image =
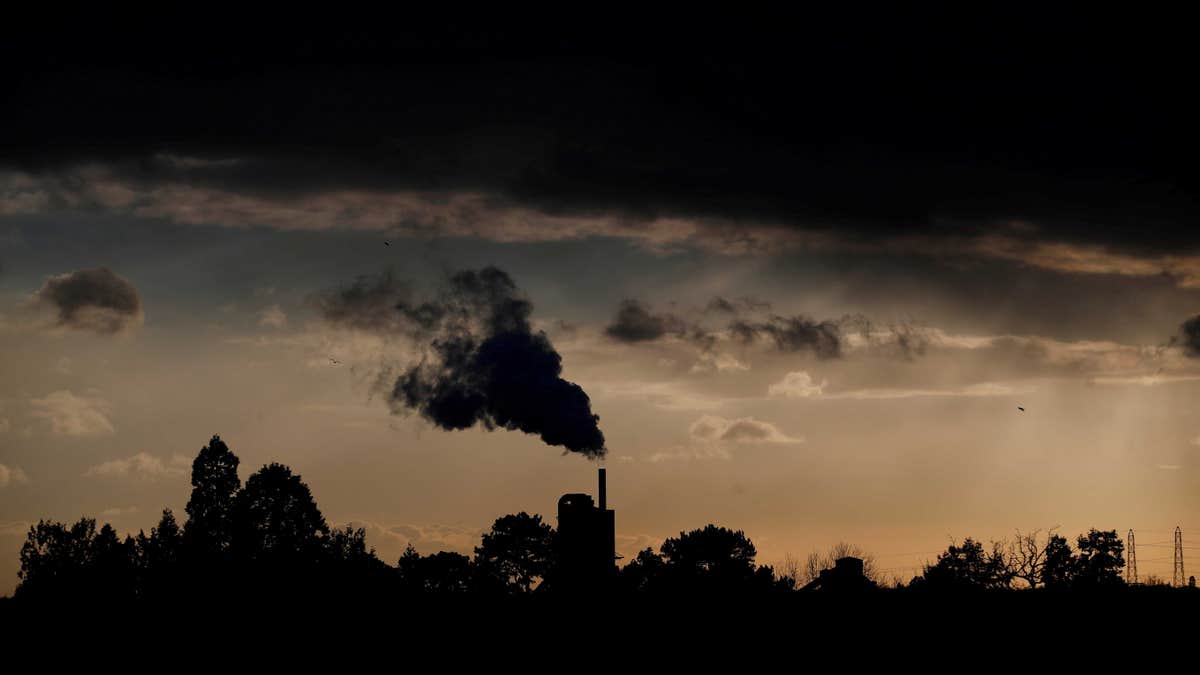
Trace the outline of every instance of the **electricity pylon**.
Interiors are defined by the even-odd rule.
[[[1182,587],[1186,582],[1184,571],[1183,549],[1181,528],[1177,526],[1175,531],[1174,550],[1174,562],[1173,585],[1176,587]]]
[[[1138,577],[1134,531],[1130,529],[1127,536],[1127,548],[1128,552],[1126,574],[1126,584],[1138,584]]]

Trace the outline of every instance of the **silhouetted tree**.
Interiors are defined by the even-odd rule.
[[[176,581],[182,572],[183,544],[182,533],[171,510],[164,509],[158,525],[152,528],[148,536],[141,530],[135,540],[136,554],[139,576],[139,585],[142,591],[150,594],[161,593],[166,586]]]
[[[1015,579],[1019,579],[1025,582],[1029,588],[1037,588],[1043,577],[1047,553],[1047,545],[1042,543],[1039,538],[1039,530],[1023,533],[1017,529],[1014,539],[1009,543],[1006,558],[1010,575]]]
[[[666,564],[663,558],[648,547],[639,552],[635,557],[620,570],[619,577],[622,587],[628,591],[643,592],[657,590],[657,586],[662,583],[665,574]]]
[[[69,527],[62,523],[43,520],[31,527],[20,553],[21,566],[18,575],[21,580],[17,595],[79,600],[101,597],[111,599],[132,597],[135,590],[134,541],[129,538],[121,540],[111,526],[106,524],[97,533],[95,519],[82,518]]]
[[[306,484],[286,466],[273,462],[249,477],[244,488],[237,494],[234,505],[231,549],[239,560],[277,563],[291,565],[315,563],[321,559],[325,545],[322,537],[328,533],[328,527]]]
[[[1066,538],[1058,535],[1049,535],[1044,550],[1044,560],[1042,565],[1040,578],[1044,587],[1050,589],[1065,589],[1072,583],[1076,566],[1076,558]]]
[[[240,487],[240,481],[237,474],[239,460],[219,437],[214,435],[207,446],[202,448],[193,462],[191,476],[192,492],[185,509],[189,519],[184,527],[184,541],[195,557],[207,557],[227,551],[232,538],[232,514],[234,506],[234,498]]]
[[[106,523],[99,530],[92,542],[88,571],[93,590],[113,599],[130,599],[136,592],[137,581],[136,556],[136,544],[131,536],[122,540],[111,525]]]
[[[495,520],[490,532],[483,534],[480,546],[475,548],[475,562],[481,573],[497,581],[510,591],[528,593],[546,577],[552,566],[554,546],[554,530],[547,524],[543,523],[540,515],[532,515],[522,512],[515,515],[507,515]]]
[[[68,594],[83,584],[85,571],[90,561],[91,542],[95,535],[95,519],[82,518],[70,527],[60,522],[41,520],[35,525],[31,526],[20,552],[20,568],[18,575],[21,581],[16,595],[51,594]]]
[[[1103,587],[1119,586],[1123,584],[1122,572],[1125,565],[1123,554],[1124,544],[1116,530],[1102,531],[1092,529],[1085,535],[1080,535],[1077,541],[1079,553],[1073,582],[1078,586]]]
[[[459,553],[445,551],[422,557],[410,544],[396,564],[402,590],[411,593],[430,593],[434,594],[465,593],[475,588],[474,571],[470,558]]]
[[[374,549],[367,546],[365,529],[346,525],[333,529],[325,538],[325,560],[343,574],[374,574],[386,568],[386,564],[378,558]]]
[[[793,587],[802,585],[801,581],[804,577],[803,571],[805,564],[801,562],[799,558],[788,552],[781,560],[776,561],[773,565],[777,579],[791,579]]]
[[[138,557],[144,567],[157,570],[169,568],[178,564],[182,554],[182,534],[171,509],[164,509],[158,525],[152,528],[149,537],[143,532],[139,532],[137,539]]]
[[[395,584],[391,568],[377,557],[375,550],[367,546],[365,529],[346,525],[332,530],[320,540],[323,546],[319,554],[320,574],[319,582],[326,588],[338,588],[337,592],[344,596],[369,596]],[[310,561],[300,561],[302,565]]]
[[[757,550],[744,533],[710,524],[704,528],[682,533],[678,537],[666,539],[660,548],[660,553],[665,563],[664,570],[672,590],[681,590],[685,587],[695,589],[705,588],[711,591],[724,591],[747,590],[755,586],[756,581],[761,587],[767,578],[755,575],[757,571],[754,562]]]
[[[982,544],[968,537],[959,545],[951,544],[945,553],[939,554],[935,564],[926,567],[922,576],[916,579],[916,586],[933,590],[995,589],[1008,587],[1010,578],[1001,545],[994,543],[992,552],[986,552]]]
[[[770,588],[773,590],[784,592],[791,591],[796,589],[795,577],[777,572],[773,566],[767,565],[757,567],[755,571],[754,582],[753,586],[757,589],[763,589]]]

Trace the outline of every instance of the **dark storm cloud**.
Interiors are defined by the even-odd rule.
[[[591,410],[589,398],[580,386],[562,379],[562,359],[543,331],[533,331],[530,322],[532,307],[506,272],[492,266],[477,270],[465,270],[452,275],[436,298],[414,302],[411,290],[390,272],[376,277],[361,277],[343,289],[322,294],[315,300],[327,321],[335,325],[387,334],[398,333],[417,341],[426,355],[420,362],[405,369],[389,387],[389,400],[395,410],[413,410],[442,429],[459,430],[479,425],[489,430],[501,428],[538,435],[545,443],[593,458],[605,455],[604,437]]]
[[[142,318],[142,304],[138,291],[132,283],[108,269],[101,267],[74,271],[50,277],[34,295],[34,303],[50,308],[55,312],[57,326],[69,329],[87,331],[103,334],[114,334],[134,325]]]
[[[43,29],[32,23],[2,42],[7,104],[0,109],[4,165],[40,174],[91,162],[119,166],[123,179],[152,187],[185,183],[282,198],[336,189],[470,191],[555,215],[616,214],[631,221],[662,216],[709,217],[798,228],[866,245],[897,234],[942,238],[977,236],[1012,220],[1033,223],[1020,243],[1068,242],[1141,256],[1200,252],[1195,222],[1200,214],[1186,82],[1186,41],[1142,31],[1126,17],[1110,29],[1082,24],[1074,14],[1042,13],[1037,21],[956,17],[952,25],[902,9],[873,8],[872,13],[720,25],[720,41],[704,30],[664,32],[621,26],[626,45],[614,55],[606,28],[550,42],[533,30],[438,28],[343,32],[328,26],[302,41],[269,36],[310,35],[309,31],[202,26],[165,34],[111,18]],[[206,48],[216,34],[223,36],[219,55]],[[739,225],[722,233],[737,242]],[[193,161],[162,161],[163,153]]]

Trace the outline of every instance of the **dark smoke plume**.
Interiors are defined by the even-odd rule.
[[[820,358],[836,358],[843,355],[843,338],[841,328],[837,322],[829,321],[816,321],[802,315],[787,317],[774,315],[763,321],[755,322],[738,319],[731,322],[729,328],[734,336],[744,342],[751,342],[760,336],[769,339],[780,351],[788,352],[811,351]]]
[[[924,331],[908,323],[877,325],[862,315],[854,314],[831,320],[816,320],[800,314],[787,316],[775,314],[762,316],[762,312],[771,308],[769,303],[749,297],[731,300],[715,295],[703,309],[702,315],[729,316],[726,329],[733,339],[747,345],[762,340],[782,352],[811,352],[819,358],[832,359],[844,356],[850,335],[858,335],[865,344],[909,360],[924,354],[928,346],[928,338]],[[604,330],[611,339],[627,343],[650,342],[669,336],[689,341],[705,351],[713,351],[719,340],[717,331],[707,328],[698,320],[688,320],[671,313],[657,313],[635,299],[625,299],[621,304],[613,320]]]
[[[635,299],[624,299],[621,304],[611,324],[605,328],[605,333],[611,338],[621,342],[631,343],[657,340],[668,335],[685,335],[688,331],[688,324],[678,317],[668,313],[654,313],[645,305]]]
[[[501,428],[539,435],[543,441],[595,459],[605,454],[605,441],[587,395],[580,386],[561,378],[561,358],[542,331],[534,332],[529,321],[533,305],[524,298],[508,274],[494,266],[455,273],[435,299],[415,302],[407,285],[398,282],[390,272],[377,278],[361,277],[349,287],[318,297],[317,304],[327,321],[347,327],[382,332],[402,332],[425,346],[426,358],[401,372],[389,389],[389,402],[395,410],[414,410],[434,424],[446,430],[466,429],[478,424],[489,430]]]
[[[139,294],[134,284],[103,267],[70,272],[50,277],[34,295],[34,302],[53,309],[57,313],[56,324],[61,327],[104,334],[114,334],[136,324],[142,317],[142,306]]]
[[[1189,319],[1182,324],[1180,328],[1180,334],[1178,340],[1186,355],[1193,358],[1200,358],[1200,314]]]
[[[770,309],[770,303],[750,296],[745,296],[731,300],[721,296],[714,296],[705,307],[704,313],[722,313],[732,315],[736,315],[747,312],[765,311]]]

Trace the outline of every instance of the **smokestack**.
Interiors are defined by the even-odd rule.
[[[598,468],[599,475],[598,508],[603,512],[606,508],[606,468]]]

